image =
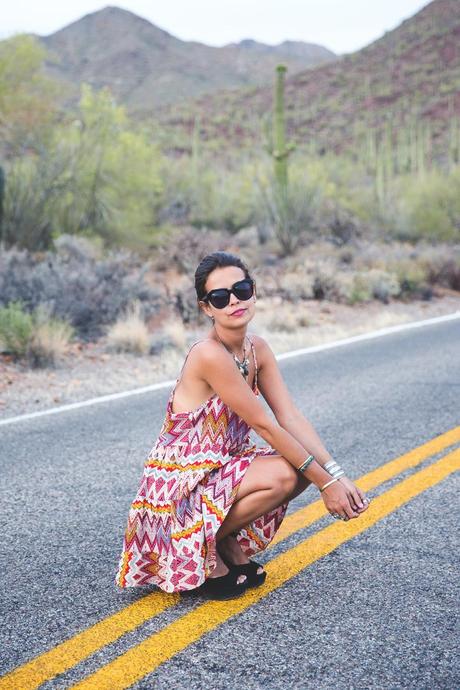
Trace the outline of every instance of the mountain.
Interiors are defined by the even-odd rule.
[[[329,149],[338,152],[365,139],[368,132],[383,132],[387,126],[410,129],[416,120],[430,125],[434,141],[447,146],[450,123],[454,116],[460,117],[460,0],[434,0],[412,17],[365,48],[322,65],[295,73],[288,67],[285,92],[287,123],[291,139],[302,145],[310,145],[318,151]],[[216,93],[161,111],[160,118],[164,125],[171,125],[170,133],[181,142],[179,126],[187,133],[191,131],[195,116],[199,116],[202,138],[219,140],[230,146],[261,143],[261,118],[272,109],[273,85],[236,91]]]
[[[131,12],[115,7],[109,6],[101,10],[87,15],[49,36],[37,37],[55,57],[46,64],[47,74],[61,81],[67,105],[73,105],[78,98],[80,85],[83,81],[98,89],[109,86],[117,101],[126,106],[129,111],[147,110],[169,103],[176,103],[223,88],[236,88],[260,84],[269,81],[274,68],[281,59],[292,72],[335,59],[335,54],[322,46],[288,40],[276,46],[267,45],[248,39],[221,47],[208,46],[198,42],[181,40]]]

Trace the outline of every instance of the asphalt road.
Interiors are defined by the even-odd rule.
[[[154,587],[122,591],[113,584],[129,507],[137,488],[144,461],[161,426],[169,391],[163,390],[28,420],[0,428],[1,517],[0,546],[1,566],[0,688],[100,688],[247,690],[333,689],[457,689],[460,685],[459,655],[458,526],[459,473],[453,471],[440,480],[436,462],[460,446],[460,432],[446,445],[366,492],[374,499],[367,513],[379,509],[378,499],[401,484],[403,496],[372,524],[303,567],[301,560],[332,522],[334,534],[363,518],[344,523],[323,515],[274,544],[257,558],[265,564],[283,562],[299,571],[276,586],[235,613],[218,603],[178,598],[155,614],[155,602],[170,602]],[[280,367],[294,399],[348,475],[355,481],[460,425],[460,319],[281,361]],[[131,630],[118,632],[111,643],[85,651],[85,636],[74,642],[73,661],[56,674],[65,652],[59,645],[111,616],[143,602],[152,604],[152,614]],[[310,487],[289,505],[286,521],[319,500],[316,488]],[[427,468],[428,487],[408,500],[402,482]],[[153,652],[167,630],[178,630],[162,664],[155,663]],[[152,639],[150,652],[139,645]],[[132,669],[143,669],[133,682]],[[56,647],[58,662],[48,652]],[[94,674],[105,668],[105,677]],[[23,674],[9,675],[16,668]]]

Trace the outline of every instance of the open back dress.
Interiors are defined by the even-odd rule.
[[[190,348],[167,403],[166,415],[159,434],[144,464],[143,473],[137,493],[130,506],[115,583],[122,588],[153,584],[168,593],[194,589],[203,583],[216,566],[216,534],[235,500],[238,487],[249,465],[256,456],[280,454],[270,446],[259,447],[249,441],[250,427],[215,394],[194,410],[187,412],[172,412],[172,401],[190,350],[200,341],[196,341]],[[289,503],[283,503],[240,529],[236,539],[248,557],[266,548],[276,533],[285,515]],[[249,338],[255,367],[253,393],[258,396],[256,351],[251,338]]]

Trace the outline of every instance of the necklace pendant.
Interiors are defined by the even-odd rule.
[[[234,359],[243,377],[247,377],[249,373],[249,362],[247,358],[246,357],[242,363],[233,353],[233,355]]]

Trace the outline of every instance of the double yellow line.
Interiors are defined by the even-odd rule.
[[[102,690],[124,690],[208,632],[252,605],[296,575],[312,563],[367,529],[422,492],[440,482],[460,467],[460,449],[456,449],[425,468],[414,473],[374,499],[367,511],[358,518],[345,522],[335,522],[275,558],[266,565],[267,579],[262,587],[249,590],[237,599],[222,601],[207,601],[179,618],[73,686],[72,688]],[[0,679],[0,690],[30,690],[75,666],[89,656],[180,601],[180,595],[155,591],[12,671]],[[456,427],[401,456],[372,471],[355,482],[363,491],[369,491],[460,441],[460,427]],[[319,500],[286,517],[268,548],[327,514],[323,501]]]

